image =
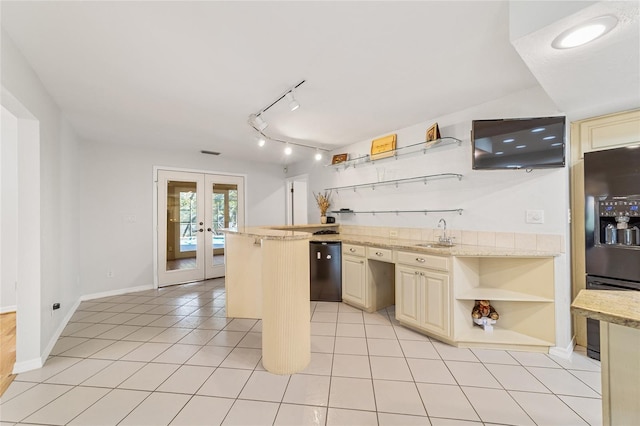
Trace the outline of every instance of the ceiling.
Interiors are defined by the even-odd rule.
[[[489,101],[541,84],[552,99],[564,100],[566,71],[558,81],[538,56],[527,54],[536,48],[529,36],[521,37],[519,51],[509,41],[509,5],[507,1],[343,2],[186,2],[98,2],[6,2],[1,3],[2,26],[26,58],[80,136],[92,141],[154,147],[220,151],[224,157],[283,164],[308,157],[314,151],[295,148],[292,157],[284,157],[283,146],[272,142],[258,149],[255,132],[247,123],[248,116],[269,105],[293,85],[305,79],[295,94],[302,107],[290,113],[285,102],[279,102],[262,115],[270,125],[264,133],[278,139],[333,149]],[[586,105],[589,99],[574,99],[570,101]]]

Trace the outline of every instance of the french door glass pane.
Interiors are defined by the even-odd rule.
[[[224,251],[225,243],[224,234],[221,230],[225,228],[230,228],[237,229],[238,201],[238,192],[237,185],[233,184],[220,184],[214,183],[212,190],[212,203],[211,226],[212,232],[213,264],[220,265],[224,263]]]
[[[167,225],[166,270],[193,269],[197,267],[197,235],[199,227],[197,221],[197,182],[167,181]]]

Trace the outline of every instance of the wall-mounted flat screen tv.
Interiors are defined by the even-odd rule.
[[[565,167],[565,116],[552,117],[496,119],[472,120],[472,132],[471,137],[473,149],[473,156],[472,161],[473,169],[525,169],[559,167]]]

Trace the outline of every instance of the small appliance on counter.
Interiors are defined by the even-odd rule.
[[[310,301],[333,301],[338,302],[342,301],[341,241],[310,241],[309,249],[310,257]],[[328,233],[337,233],[335,230]]]

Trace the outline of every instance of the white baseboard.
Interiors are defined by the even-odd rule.
[[[153,284],[127,288],[104,292],[85,295],[81,296],[67,314],[56,331],[52,336],[40,357],[25,361],[18,362],[14,363],[13,374],[16,374],[40,368],[44,365],[64,329],[79,306],[82,301],[91,300],[106,297],[147,290],[155,288]],[[3,313],[6,308],[7,312],[16,311],[16,306],[3,308]]]
[[[557,356],[565,359],[569,359],[571,356],[576,343],[575,340],[575,336],[574,336],[566,347],[563,348],[558,346],[550,348],[549,353],[549,354]]]
[[[54,333],[49,342],[45,348],[41,356],[41,366],[44,365],[57,341],[60,338],[61,334],[80,304],[81,300],[78,300],[74,305],[69,311],[63,320],[58,328]]]
[[[0,307],[0,314],[8,313],[12,312],[16,312],[17,308],[17,306],[15,305],[9,305],[11,306]]]
[[[81,296],[80,301],[86,301],[105,297],[116,296],[125,294],[135,292],[143,291],[153,289],[155,288],[153,284],[135,287],[131,287],[120,289],[103,292],[90,294],[85,295]]]
[[[12,374],[17,374],[21,373],[40,368],[43,366],[43,362],[41,358],[35,358],[27,361],[15,362]]]

